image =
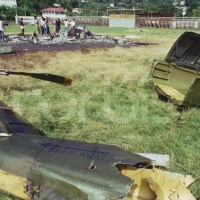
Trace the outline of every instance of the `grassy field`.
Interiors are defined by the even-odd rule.
[[[174,42],[185,30],[149,29],[134,29],[99,27],[88,27],[92,32],[98,34],[102,34],[115,35],[119,37],[123,35],[128,35],[140,37],[137,41],[155,42],[157,45],[144,46],[127,48],[117,47],[110,49],[100,49],[84,51],[69,52],[29,53],[24,53],[23,58],[15,56],[11,58],[3,57],[0,61],[1,68],[5,68],[35,72],[45,72],[58,74],[73,78],[73,84],[69,87],[65,87],[51,83],[34,80],[26,77],[1,77],[0,88],[1,99],[49,136],[82,141],[96,142],[116,145],[132,152],[142,152],[168,154],[170,155],[170,162],[169,171],[192,175],[196,180],[190,187],[190,191],[196,196],[200,196],[200,141],[199,137],[200,131],[200,110],[197,108],[192,108],[181,112],[177,111],[176,106],[171,103],[162,102],[158,98],[148,79],[153,59],[164,59]],[[7,28],[7,33],[19,32],[21,28],[14,26],[13,30],[11,26]],[[31,33],[35,27],[27,26],[26,31]]]

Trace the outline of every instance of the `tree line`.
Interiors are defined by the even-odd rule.
[[[17,0],[17,7],[0,6],[0,18],[7,20],[14,20],[16,14],[20,16],[25,16],[23,15],[32,16],[37,16],[41,15],[41,10],[48,7],[53,7],[55,3],[60,4],[62,8],[67,9],[67,16],[73,16],[72,9],[76,7],[84,9],[81,15],[88,16],[103,16],[107,15],[109,6],[113,1],[111,0],[88,0],[87,2],[83,2],[80,0],[22,0]],[[175,7],[172,0],[114,0],[114,5],[114,6],[118,8],[133,9],[133,8],[138,9],[137,13],[142,13],[155,12],[165,14],[173,14],[178,17],[182,17],[182,10]],[[200,17],[200,0],[186,0],[185,2],[188,7],[186,14],[186,17]]]

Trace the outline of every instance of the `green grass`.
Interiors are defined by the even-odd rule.
[[[114,28],[115,27],[96,26],[88,26],[89,30],[96,34],[109,35],[133,35],[131,34],[146,35],[147,31],[148,32],[148,36],[151,37],[155,38],[158,36],[162,38],[164,37],[169,39],[170,38],[177,35],[178,33],[178,35],[185,31],[190,31],[192,30],[175,29],[158,29],[160,30],[153,28],[124,28],[120,27]],[[10,22],[9,24],[10,25],[5,27],[8,34],[12,34],[17,33],[21,31],[20,26],[15,24],[14,22]],[[25,33],[30,34],[34,32],[35,28],[35,26],[33,25],[25,25]],[[54,30],[54,26],[52,25],[50,25],[50,30],[52,31]],[[63,27],[63,25],[61,25],[61,30]],[[196,30],[194,31],[198,32],[200,31]]]
[[[20,25],[17,25],[13,23],[10,23],[9,26],[5,26],[5,34],[17,34],[21,32],[21,30]],[[25,34],[32,34],[35,30],[35,26],[33,25],[25,25],[24,28],[25,30]],[[51,30],[53,31],[53,26],[51,26]]]
[[[197,108],[192,108],[179,113],[173,104],[160,101],[150,83],[148,77],[153,59],[164,59],[174,42],[185,30],[149,29],[110,29],[106,27],[89,27],[91,31],[97,34],[112,34],[118,36],[126,34],[131,35],[140,36],[139,41],[157,42],[157,45],[145,46],[126,48],[117,47],[110,49],[93,50],[86,52],[82,51],[53,53],[34,53],[30,55],[25,54],[23,60],[15,57],[13,61],[5,58],[0,60],[1,66],[5,66],[12,69],[39,72],[46,72],[69,76],[73,78],[73,83],[71,87],[66,87],[46,82],[38,81],[25,77],[2,77],[0,82],[1,92],[1,99],[49,136],[82,141],[97,142],[107,144],[113,144],[133,152],[161,153],[170,155],[170,162],[169,171],[193,175],[195,178],[200,177],[200,141],[199,137],[200,129],[200,110]],[[198,179],[190,187],[190,191],[197,197],[200,193],[200,180]]]

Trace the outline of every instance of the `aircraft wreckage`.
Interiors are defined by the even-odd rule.
[[[174,44],[166,57],[164,61],[154,60],[150,74],[150,80],[158,94],[162,98],[168,99],[175,104],[181,107],[191,107],[200,106],[200,34],[192,32],[185,32],[180,36]]]
[[[191,176],[186,176],[161,170],[154,165],[152,160],[137,154],[126,151],[116,146],[93,143],[73,141],[63,139],[51,138],[46,137],[44,133],[36,128],[9,108],[0,100],[0,190],[6,194],[22,199],[41,200],[87,200],[125,199],[140,200],[168,199],[172,200],[185,199],[191,200],[195,199],[187,188],[194,180]],[[64,77],[51,74],[16,72],[1,70],[0,75],[23,75],[32,77],[65,85],[70,85],[72,80]]]
[[[8,46],[10,45],[11,46],[17,44],[24,44],[28,43],[37,45],[41,45],[45,46],[49,48],[53,45],[57,44],[61,45],[80,44],[86,44],[86,43],[91,45],[94,44],[103,44],[108,47],[108,46],[112,47],[117,45],[120,46],[128,47],[132,46],[149,45],[154,45],[155,43],[144,42],[134,41],[133,38],[129,38],[126,36],[118,37],[114,37],[107,35],[96,35],[90,32],[86,27],[81,27],[79,26],[69,30],[68,35],[64,35],[66,34],[62,32],[60,33],[53,33],[46,35],[36,35],[35,33],[31,35],[20,35],[22,34],[15,35],[11,35],[5,36],[5,41],[4,45]],[[0,54],[2,54],[4,50],[0,50]],[[5,53],[9,53],[7,50]],[[9,51],[12,52],[12,50]]]

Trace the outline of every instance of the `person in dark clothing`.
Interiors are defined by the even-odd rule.
[[[19,21],[19,23],[21,30],[21,35],[24,35],[24,24],[23,19],[22,17]]]
[[[47,16],[45,20],[46,24],[46,34],[50,35],[48,34],[50,34],[49,22],[49,18]]]
[[[61,23],[59,17],[56,21],[56,33],[59,33],[60,29],[60,27]]]

